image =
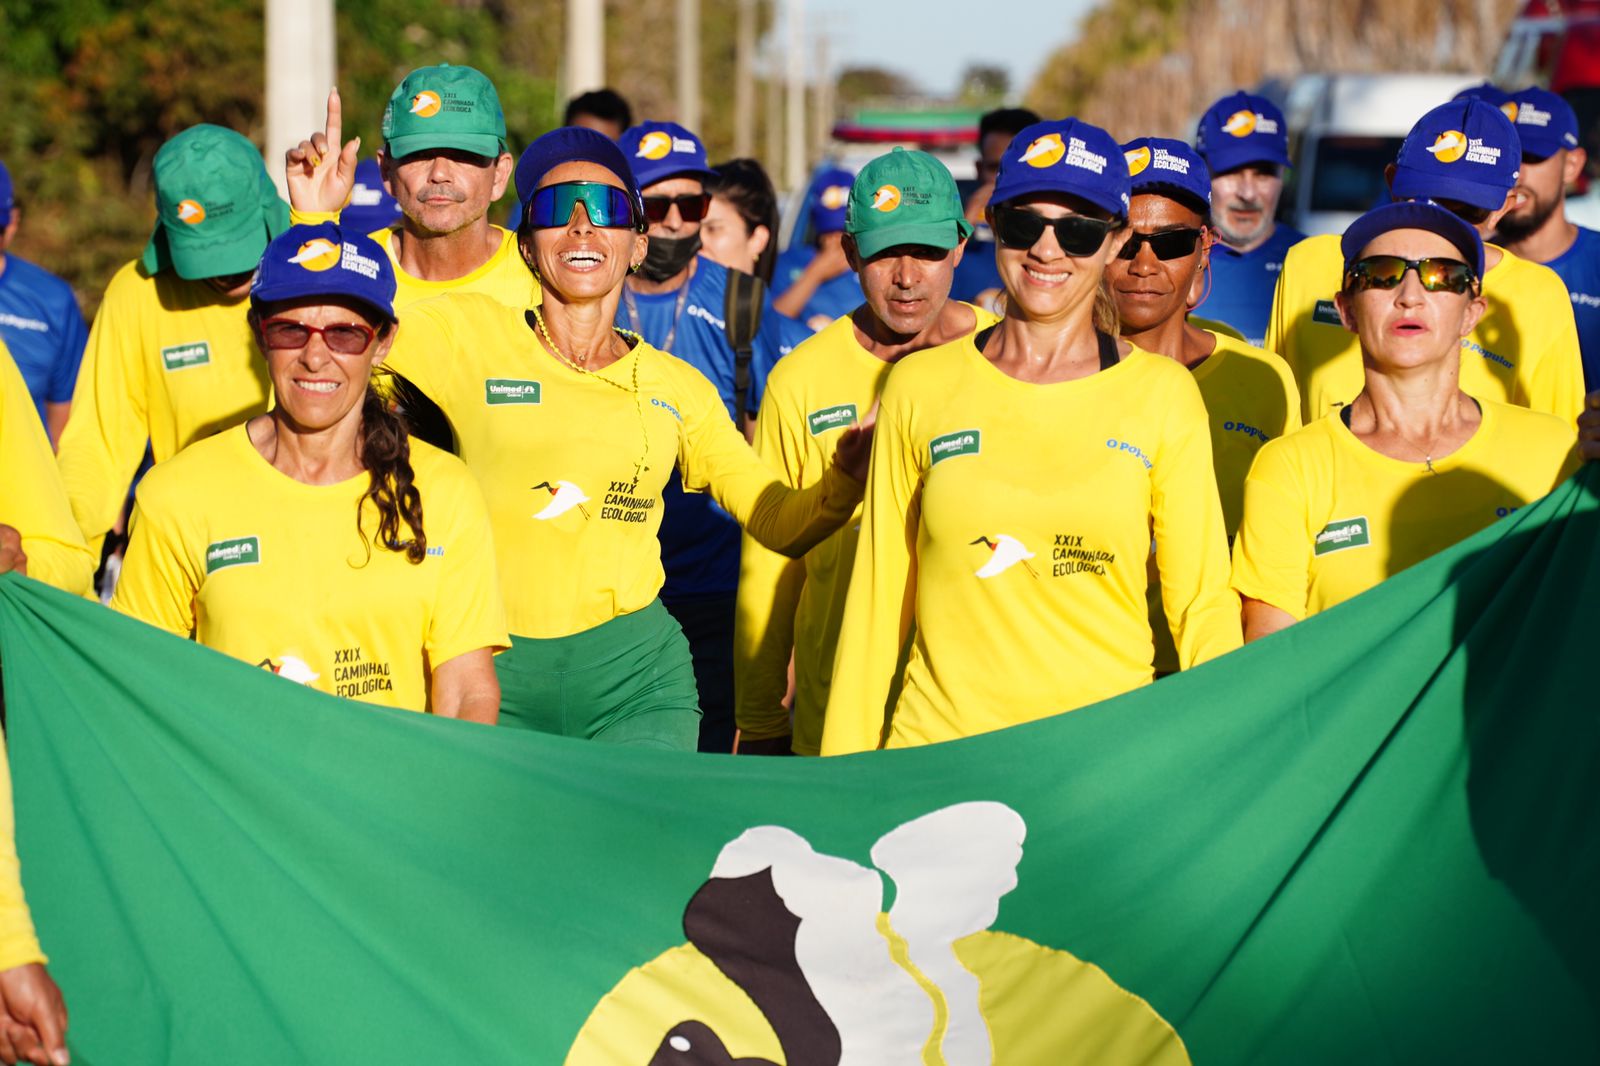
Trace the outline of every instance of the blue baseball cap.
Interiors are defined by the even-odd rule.
[[[1149,192],[1167,194],[1175,193],[1198,202],[1203,213],[1209,210],[1211,202],[1211,178],[1206,164],[1190,146],[1180,140],[1161,138],[1140,137],[1125,143],[1122,148],[1131,178],[1131,191],[1133,195]]]
[[[684,176],[707,180],[717,176],[709,167],[704,145],[696,135],[677,123],[651,121],[639,124],[624,132],[617,143],[630,162],[635,176],[641,189],[671,177]]]
[[[269,242],[256,271],[250,292],[253,309],[264,303],[304,298],[337,296],[359,302],[390,322],[396,320],[393,304],[396,291],[396,277],[388,256],[371,238],[330,221],[309,225],[294,225]]]
[[[644,218],[638,182],[627,156],[617,143],[598,131],[586,127],[566,126],[547,132],[538,138],[523,151],[515,167],[514,180],[519,200],[524,209],[545,174],[558,165],[569,162],[590,162],[605,168],[621,180],[633,199],[638,219]]]
[[[340,214],[340,222],[346,228],[355,232],[367,234],[389,227],[399,222],[402,214],[400,206],[385,190],[382,181],[380,167],[376,159],[368,158],[357,164],[354,184],[349,201]]]
[[[996,204],[1040,192],[1056,192],[1077,196],[1125,220],[1130,200],[1130,179],[1122,150],[1111,136],[1102,129],[1074,117],[1031,124],[1015,136],[1003,153],[991,202]]]
[[[1204,159],[1211,173],[1220,174],[1251,164],[1268,163],[1283,166],[1292,165],[1288,153],[1287,124],[1280,109],[1265,97],[1238,91],[1215,102],[1201,118],[1197,131],[1196,149]]]
[[[1529,87],[1513,94],[1503,109],[1510,115],[1521,143],[1523,155],[1541,160],[1550,157],[1560,150],[1577,148],[1579,143],[1577,118],[1573,109],[1561,96],[1537,87]]]
[[[1490,82],[1486,82],[1460,90],[1452,99],[1456,100],[1477,99],[1487,102],[1497,107],[1502,107],[1512,99],[1511,94]]]
[[[1415,124],[1399,150],[1391,192],[1396,199],[1455,200],[1487,211],[1502,207],[1507,193],[1515,186],[1521,164],[1522,145],[1512,121],[1499,107],[1478,98],[1451,101],[1429,111]]]
[[[846,213],[854,177],[851,172],[838,168],[827,168],[817,174],[812,183],[812,191],[810,215],[813,229],[818,234],[841,232],[846,228]]]
[[[1382,234],[1399,229],[1419,229],[1435,233],[1449,241],[1461,252],[1462,258],[1481,280],[1484,272],[1484,245],[1476,228],[1445,208],[1429,201],[1419,200],[1391,203],[1376,207],[1352,222],[1343,235],[1340,245],[1346,271],[1360,257],[1363,249]]]
[[[11,176],[4,164],[0,161],[0,228],[9,224],[14,206],[14,188]]]

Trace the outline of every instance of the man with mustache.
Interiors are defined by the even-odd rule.
[[[1219,99],[1206,111],[1198,127],[1196,147],[1212,175],[1211,201],[1213,222],[1218,240],[1212,247],[1210,262],[1210,289],[1196,309],[1208,319],[1223,322],[1239,330],[1252,346],[1261,347],[1266,335],[1275,284],[1288,248],[1305,235],[1274,220],[1283,188],[1283,169],[1291,164],[1287,151],[1287,125],[1280,110],[1263,97],[1241,92]]]

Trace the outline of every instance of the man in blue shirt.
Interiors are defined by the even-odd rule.
[[[846,206],[854,174],[837,168],[827,168],[813,179],[809,199],[809,239],[795,239],[777,260],[772,288],[775,294],[773,305],[780,313],[799,320],[814,332],[857,307],[863,298],[858,277],[846,261],[842,248]]]
[[[1225,323],[1240,331],[1252,346],[1263,346],[1271,313],[1275,286],[1287,249],[1305,235],[1274,220],[1283,188],[1283,169],[1289,165],[1286,121],[1277,107],[1263,97],[1241,92],[1220,99],[1206,112],[1199,123],[1196,146],[1212,175],[1212,222],[1219,239],[1210,251],[1210,292],[1193,310],[1204,318]]]
[[[728,269],[700,254],[700,226],[711,200],[704,182],[713,176],[700,138],[676,123],[644,122],[625,131],[618,142],[630,163],[642,193],[648,224],[649,248],[640,269],[626,279],[616,325],[640,333],[647,342],[695,366],[715,385],[732,419],[740,420],[735,392],[736,354],[724,332]],[[702,713],[701,750],[731,752],[733,734],[732,640],[740,554],[740,530],[736,522],[706,494],[685,492],[675,471],[666,487],[660,532],[665,580],[661,600],[683,629],[691,647]]]
[[[985,213],[998,171],[1001,157],[1015,135],[1040,121],[1040,117],[1030,110],[1018,108],[1001,108],[985,113],[980,119],[978,131],[978,157],[975,163],[978,185],[968,196],[964,205],[964,215],[975,231],[967,243],[965,254],[955,271],[950,298],[976,304],[995,312],[1000,310],[999,298],[1004,292],[996,261],[996,242],[985,218]]]
[[[1569,291],[1578,330],[1586,390],[1600,390],[1600,233],[1573,224],[1565,218],[1565,189],[1576,181],[1586,164],[1586,152],[1579,144],[1577,120],[1573,109],[1562,97],[1536,87],[1514,93],[1503,107],[1513,119],[1522,144],[1522,165],[1516,188],[1522,201],[1503,217],[1497,229],[1496,240],[1515,255],[1546,265],[1559,275]]]
[[[0,337],[20,369],[53,446],[65,425],[87,337],[87,326],[68,282],[9,252],[20,223],[20,210],[16,205],[12,180],[4,164],[0,162]]]

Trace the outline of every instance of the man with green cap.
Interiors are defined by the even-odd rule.
[[[953,276],[973,227],[965,219],[960,195],[949,171],[929,154],[897,148],[869,162],[854,179],[848,199],[843,246],[852,269],[858,274],[866,302],[806,340],[774,366],[761,401],[754,446],[792,487],[803,488],[819,480],[830,462],[839,431],[870,416],[893,365],[906,355],[972,335],[997,321],[991,313],[948,298]],[[747,537],[743,542],[735,634],[735,706],[740,752],[755,754],[818,754],[834,656],[859,533],[859,512],[850,522],[797,561],[776,555]],[[792,723],[784,704],[791,656],[794,680]]]
[[[270,239],[288,226],[288,206],[280,199],[255,146],[240,133],[203,123],[177,134],[160,148],[153,159],[158,221],[141,258],[122,267],[109,283],[90,332],[68,422],[59,443],[59,465],[75,518],[94,550],[117,521],[147,443],[158,463],[192,442],[266,410],[269,389],[265,364],[258,358],[247,319],[251,276]]]

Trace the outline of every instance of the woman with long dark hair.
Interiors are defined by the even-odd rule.
[[[252,286],[250,322],[269,371],[276,403],[268,413],[191,446],[152,470],[140,484],[129,549],[112,606],[126,613],[322,691],[370,702],[489,723],[497,720],[500,695],[491,655],[509,645],[485,503],[474,479],[460,460],[408,436],[405,426],[371,386],[372,369],[384,359],[395,336],[394,277],[387,255],[373,242],[330,223],[292,228],[269,245]]]

